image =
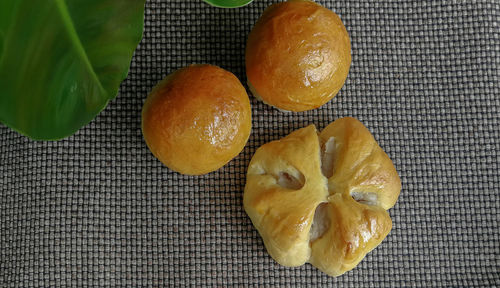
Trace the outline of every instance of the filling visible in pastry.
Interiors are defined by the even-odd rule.
[[[330,220],[328,214],[328,204],[329,203],[326,202],[322,203],[316,208],[314,217],[310,232],[310,242],[312,242],[321,237],[328,229],[330,225]]]

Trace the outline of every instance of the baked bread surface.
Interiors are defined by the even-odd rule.
[[[245,58],[248,83],[254,96],[266,103],[280,109],[290,111],[302,111],[314,109],[321,106],[333,98],[343,86],[348,74],[351,60],[349,35],[341,20],[334,12],[311,1],[291,1],[274,4],[268,7],[256,23],[249,35],[246,48]]]
[[[329,275],[338,276],[352,269],[374,248],[385,238],[392,228],[392,223],[387,210],[395,204],[401,190],[401,182],[392,162],[363,124],[354,118],[346,117],[331,123],[319,134],[313,125],[295,131],[282,139],[265,144],[257,150],[249,165],[244,195],[244,208],[262,237],[269,254],[279,263],[285,266],[299,266],[308,262]]]
[[[237,78],[231,73],[221,68],[210,65],[193,65],[177,70],[169,75],[155,87],[146,100],[142,112],[142,130],[144,138],[151,151],[160,161],[173,170],[183,174],[194,175],[204,174],[218,169],[240,153],[244,147],[250,134],[251,126],[251,111],[249,99],[245,89]]]

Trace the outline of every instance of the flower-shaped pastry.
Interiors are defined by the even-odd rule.
[[[355,118],[346,117],[333,122],[318,134],[314,124],[298,130],[280,140],[267,143],[258,149],[250,162],[244,194],[244,208],[262,237],[268,252],[279,264],[286,266],[299,266],[308,262],[331,276],[338,276],[352,269],[373,249],[385,238],[392,228],[392,222],[387,210],[394,205],[400,193],[401,183],[398,175],[390,159],[377,143],[367,128]]]

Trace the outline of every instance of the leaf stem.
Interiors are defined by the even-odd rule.
[[[107,91],[103,88],[102,84],[96,74],[94,69],[80,40],[70,15],[67,8],[66,3],[62,0],[54,0],[61,14],[62,19],[65,24],[67,24],[63,26],[66,27],[70,38],[74,44],[75,47],[88,69],[93,79],[98,85],[102,93],[107,95]]]

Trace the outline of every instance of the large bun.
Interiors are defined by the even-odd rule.
[[[169,75],[155,87],[146,100],[142,112],[142,129],[145,141],[153,154],[168,167],[183,174],[196,175],[204,174],[218,169],[240,153],[248,140],[251,128],[251,109],[247,93],[238,79],[231,73],[218,67],[210,65],[193,65],[176,71]]]
[[[351,61],[349,36],[340,18],[332,11],[310,1],[290,1],[272,5],[266,9],[249,34],[246,50],[246,70],[249,86],[254,96],[268,104],[287,111],[301,111],[310,110],[321,106],[333,98],[342,87],[347,77]]]
[[[367,128],[360,121],[347,117],[337,120],[328,126],[319,134],[313,125],[294,131],[283,139],[265,144],[256,151],[249,165],[243,199],[245,210],[262,237],[268,252],[279,263],[286,266],[298,266],[308,262],[329,275],[337,276],[352,269],[387,236],[392,227],[392,221],[387,210],[394,205],[400,193],[401,183],[397,172],[388,156],[377,143]]]

